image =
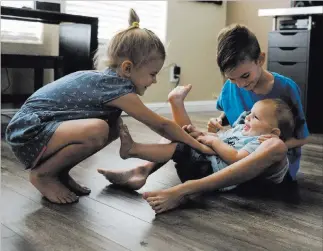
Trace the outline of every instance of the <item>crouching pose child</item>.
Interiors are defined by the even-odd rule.
[[[143,104],[138,95],[143,95],[150,86],[157,83],[156,76],[163,66],[166,55],[164,46],[159,38],[150,30],[139,27],[139,16],[131,9],[129,20],[129,27],[115,35],[109,43],[108,49],[104,55],[97,58],[98,71],[91,70],[72,73],[44,86],[29,97],[10,122],[6,131],[6,140],[16,156],[30,172],[30,181],[48,200],[54,203],[65,204],[78,201],[79,195],[86,195],[90,193],[90,189],[80,185],[68,174],[71,168],[103,148],[119,137],[118,125],[122,111],[143,123],[163,137],[176,141],[183,142],[204,153],[214,153],[210,148],[200,143],[185,132],[182,128],[172,121],[153,112]]]

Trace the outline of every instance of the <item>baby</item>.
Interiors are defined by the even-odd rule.
[[[234,128],[216,133],[204,133],[194,130],[193,134],[200,142],[211,147],[217,154],[212,156],[205,155],[182,143],[158,144],[143,144],[134,142],[128,130],[126,125],[121,125],[120,137],[121,141],[120,156],[124,159],[134,157],[154,162],[163,163],[172,160],[177,164],[177,171],[182,183],[188,180],[201,178],[221,170],[229,165],[238,161],[252,153],[262,143],[258,140],[261,135],[271,134],[284,139],[291,137],[294,127],[293,115],[288,105],[283,101],[279,99],[266,99],[257,102],[253,107],[249,115],[246,116],[244,124],[234,124]],[[275,183],[281,183],[288,169],[287,165],[277,173],[272,173],[265,178]],[[236,186],[231,186],[225,190],[234,188]]]

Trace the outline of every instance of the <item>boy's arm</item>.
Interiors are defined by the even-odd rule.
[[[194,180],[190,180],[171,188],[165,190],[147,193],[142,196],[150,203],[151,201],[155,202],[152,206],[156,213],[160,213],[178,206],[185,197],[193,194],[197,194],[204,192],[211,191],[243,183],[252,179],[258,176],[269,168],[277,168],[277,166],[286,165],[287,161],[286,155],[287,149],[286,145],[280,139],[272,138],[261,144],[255,151],[245,158],[219,171],[201,179]]]
[[[289,149],[297,147],[300,147],[308,143],[308,137],[301,139],[291,138],[285,141],[285,143],[288,148]]]
[[[291,149],[297,147],[301,147],[306,144],[310,142],[309,141],[308,137],[300,139],[292,138],[291,138],[285,141],[285,143],[288,149]],[[269,134],[267,135],[262,135],[259,137],[259,141],[262,142],[263,142],[271,138],[278,138],[278,136],[276,135]]]
[[[240,184],[247,181],[252,179],[258,176],[265,170],[276,163],[276,164],[283,165],[285,164],[286,156],[287,149],[285,145],[281,140],[273,138],[261,144],[257,149],[257,150],[245,158],[213,174],[201,179],[188,181],[182,184],[181,183],[180,192],[183,196],[187,195],[214,190],[233,185]]]
[[[296,116],[296,120],[294,137],[289,139],[285,141],[285,143],[288,148],[289,149],[297,147],[300,147],[309,142],[308,141],[309,132],[301,100],[300,94],[301,92],[299,87],[295,82],[291,81],[292,83],[290,86],[289,90],[290,92],[288,96],[289,96],[290,97],[292,104],[289,106],[293,106],[296,110],[294,116]],[[285,99],[289,100],[290,99],[286,97],[281,98],[284,100]],[[301,124],[300,121],[304,121]]]

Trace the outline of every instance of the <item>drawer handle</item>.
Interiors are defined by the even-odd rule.
[[[297,32],[290,33],[286,33],[280,32],[281,35],[286,36],[293,36],[297,34]]]
[[[279,47],[279,49],[287,51],[291,51],[297,49],[297,47]]]
[[[297,64],[297,62],[296,62],[277,62],[278,64],[283,65],[290,65],[288,66],[293,65]]]

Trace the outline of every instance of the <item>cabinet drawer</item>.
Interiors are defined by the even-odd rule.
[[[268,49],[268,60],[270,61],[289,62],[307,62],[307,51],[308,49],[304,47],[272,47]]]
[[[275,31],[273,32],[269,32],[268,37],[268,46],[271,47],[308,47],[308,39],[309,33],[308,31],[296,32],[286,32],[288,31],[280,32]]]
[[[307,85],[307,63],[295,63],[273,62],[269,62],[268,65],[268,70],[274,72],[278,73],[282,75],[290,78],[299,86],[301,94],[300,94],[303,106],[306,107]]]
[[[269,62],[268,65],[268,70],[271,71],[276,72],[290,78],[296,82],[297,84],[298,82],[302,83],[306,82],[307,78],[307,63],[298,63],[294,62],[289,63],[281,62]]]

